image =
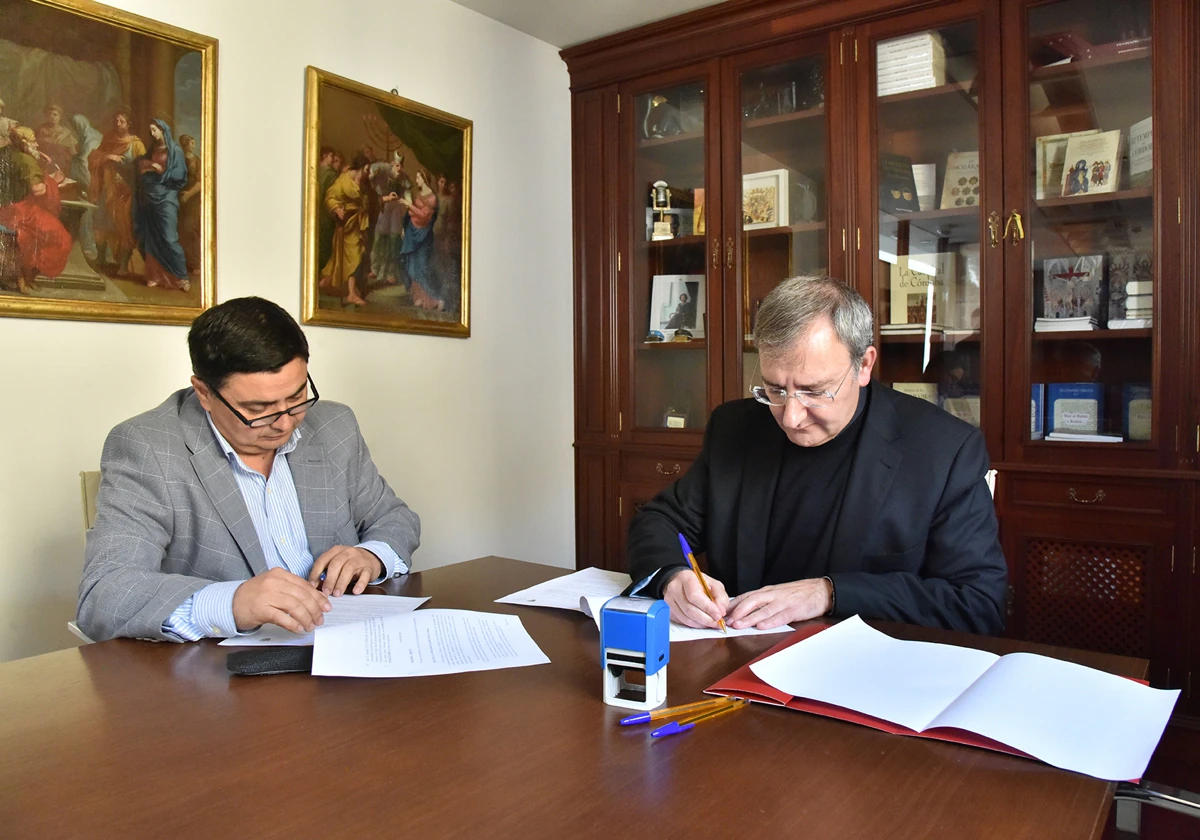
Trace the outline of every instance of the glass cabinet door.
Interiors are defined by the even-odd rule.
[[[629,342],[632,349],[632,408],[635,429],[703,429],[708,413],[708,342],[711,322],[706,251],[706,84],[701,80],[638,91],[633,97],[632,194],[629,199],[633,218],[628,294]]]
[[[935,404],[978,427],[982,423],[981,388],[983,377],[981,346],[984,281],[981,263],[982,205],[986,194],[980,152],[982,97],[978,21],[972,20],[892,35],[880,35],[869,42],[874,64],[870,91],[875,107],[874,131],[877,237],[867,258],[873,266],[874,307],[879,333],[878,377],[892,387]]]
[[[730,334],[741,360],[736,381],[730,382],[726,396],[745,397],[757,377],[758,354],[752,342],[755,316],[764,297],[783,279],[802,274],[829,273],[828,222],[826,73],[827,55],[822,42],[807,55],[787,60],[747,61],[748,67],[734,71],[741,140],[736,148],[740,166],[732,216],[737,219],[726,242],[726,282],[738,300],[728,299],[729,311],[740,313],[740,322]],[[734,273],[733,236],[737,236],[737,277]]]
[[[1147,0],[1066,0],[1027,9],[1028,122],[1027,216],[1023,223],[1010,216],[1010,234],[1027,236],[1025,276],[1032,305],[1023,318],[1028,350],[1030,417],[1024,441],[1043,440],[1042,447],[1098,442],[1146,448],[1153,437],[1154,394],[1152,387],[1155,317],[1157,300],[1153,168],[1151,3]]]

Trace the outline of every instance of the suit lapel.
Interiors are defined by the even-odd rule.
[[[254,575],[267,571],[265,558],[254,525],[225,456],[212,433],[207,417],[194,393],[186,397],[181,410],[181,420],[187,436],[186,444],[192,453],[191,461],[196,474],[215,509],[241,551]]]
[[[828,568],[830,572],[852,572],[861,570],[863,535],[869,532],[872,519],[881,508],[900,466],[902,454],[895,442],[900,436],[899,426],[894,407],[881,391],[884,386],[871,382],[872,391],[861,439],[848,478],[841,511],[833,538]]]
[[[737,550],[737,577],[738,591],[744,593],[761,587],[764,574],[768,521],[774,497],[784,446],[787,440],[768,410],[763,409],[767,423],[758,422],[749,429],[750,439],[743,464],[742,491],[738,521]]]
[[[316,557],[317,547],[329,541],[336,523],[328,520],[332,511],[330,470],[323,446],[311,442],[311,432],[309,437],[304,436],[302,428],[302,436],[297,446],[287,457],[310,547]]]

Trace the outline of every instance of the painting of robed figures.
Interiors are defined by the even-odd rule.
[[[470,186],[472,122],[309,66],[307,73],[304,228],[303,320],[308,323],[460,337],[469,337]]]
[[[213,158],[217,41],[86,0],[0,0],[0,241],[0,315],[157,323],[188,323],[215,300]]]

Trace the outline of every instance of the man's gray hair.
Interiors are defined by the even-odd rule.
[[[790,351],[813,326],[825,317],[829,317],[839,341],[847,347],[852,363],[859,368],[866,350],[874,344],[874,324],[871,309],[864,299],[851,287],[827,276],[796,276],[783,281],[768,294],[759,308],[754,331],[755,341],[761,356],[776,355]]]

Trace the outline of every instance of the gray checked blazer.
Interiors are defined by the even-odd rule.
[[[88,533],[84,568],[78,598],[77,624],[92,638],[132,637],[176,641],[162,632],[163,621],[194,592],[215,581],[243,580],[267,570],[265,556],[231,470],[192,388],[178,391],[157,408],[121,423],[110,432],[103,449],[96,526]],[[420,518],[398,499],[376,469],[352,411],[344,405],[321,400],[305,414],[299,446],[287,455],[313,557],[336,545],[352,545],[372,539],[387,542],[407,564],[419,544]]]

